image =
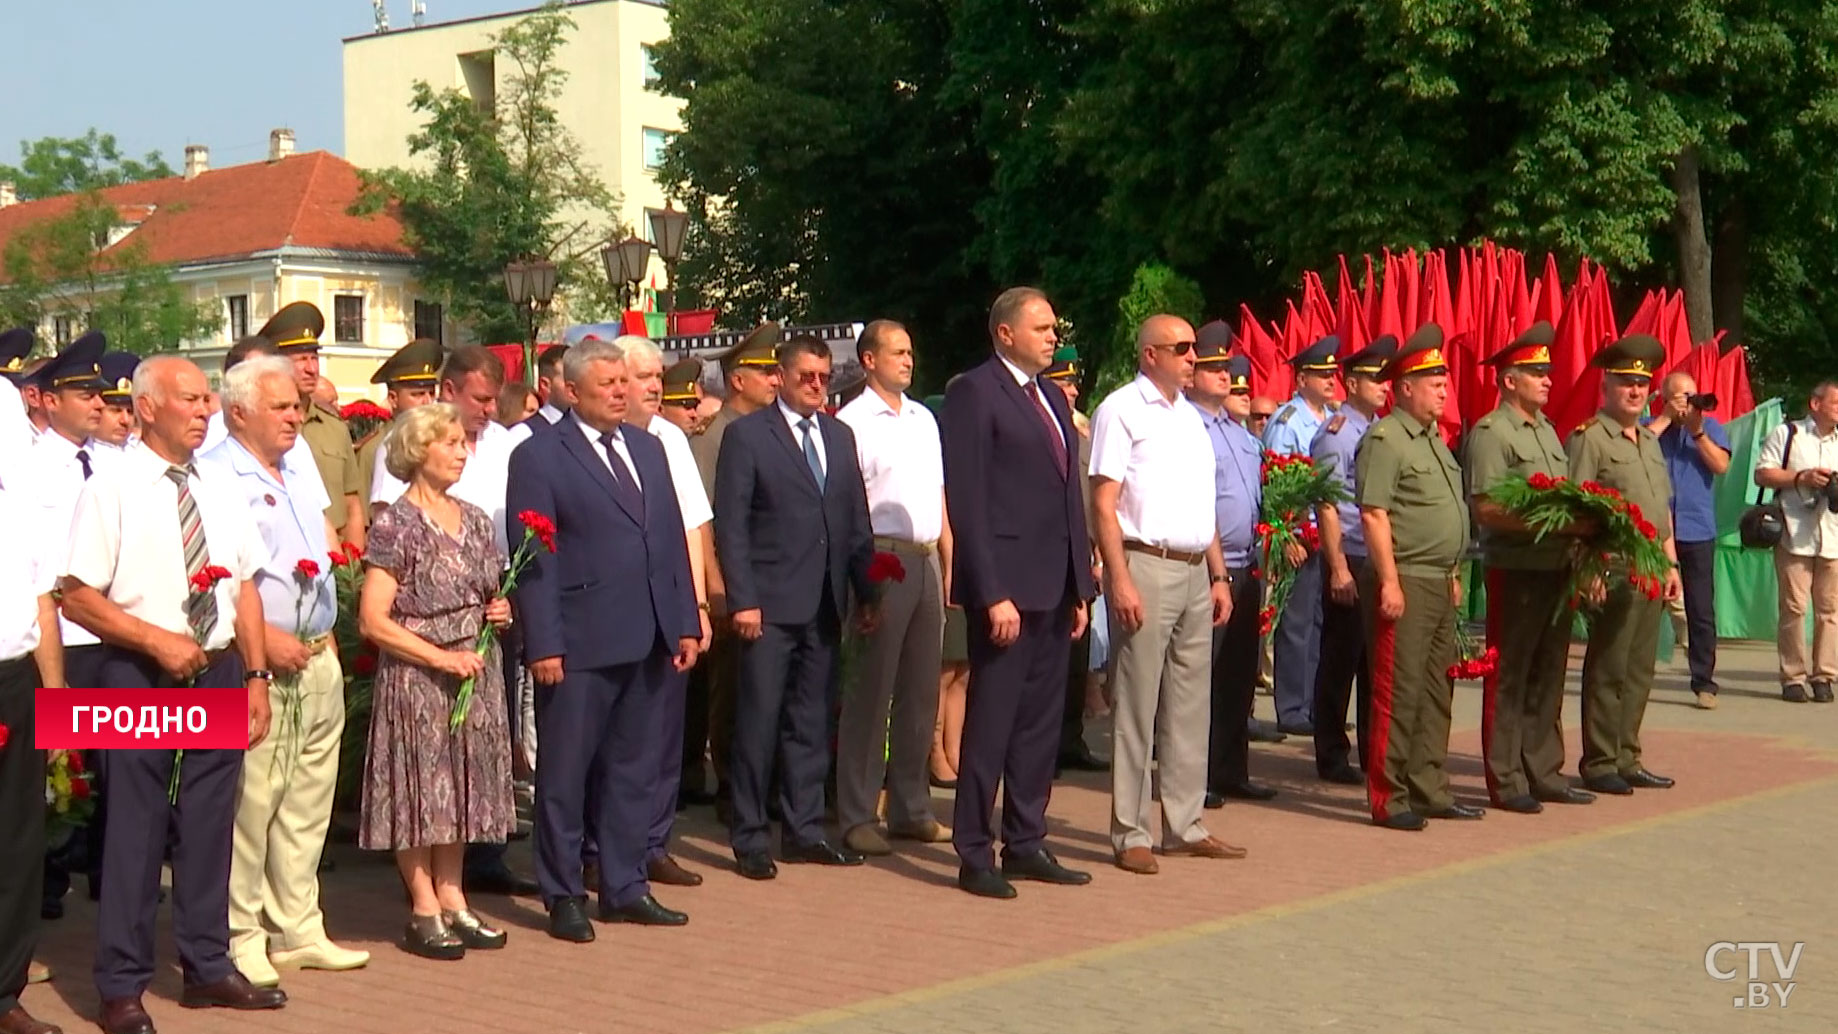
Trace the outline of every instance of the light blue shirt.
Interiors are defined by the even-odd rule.
[[[1311,444],[1310,455],[1319,468],[1325,468],[1346,492],[1349,500],[1338,503],[1336,508],[1341,527],[1341,547],[1346,556],[1362,558],[1368,556],[1358,504],[1351,501],[1356,496],[1357,482],[1355,463],[1358,445],[1372,425],[1372,420],[1350,405],[1343,405],[1336,415],[1342,419],[1337,430],[1331,430],[1333,420],[1324,423]]]
[[[1222,411],[1216,416],[1201,409],[1200,413],[1214,452],[1216,522],[1226,568],[1233,569],[1253,566],[1253,551],[1256,547],[1255,529],[1261,505],[1261,472],[1262,450],[1257,440],[1243,427]]]
[[[1263,433],[1263,444],[1269,452],[1277,454],[1307,454],[1317,432],[1334,411],[1330,408],[1319,418],[1298,393],[1275,413],[1268,422]]]
[[[324,511],[329,502],[314,466],[303,470],[293,449],[281,458],[282,480],[278,482],[240,441],[230,437],[199,456],[198,464],[223,472],[219,483],[246,501],[262,539],[261,564],[255,578],[266,623],[309,639],[328,633],[336,620],[336,606]],[[309,581],[296,574],[298,561],[308,559],[319,565],[319,575]]]

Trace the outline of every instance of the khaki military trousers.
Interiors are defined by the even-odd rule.
[[[1610,591],[1592,622],[1582,670],[1582,753],[1579,769],[1583,778],[1628,773],[1642,767],[1639,734],[1654,677],[1660,624],[1666,607],[1661,600],[1650,600],[1624,582]]]
[[[1483,682],[1482,741],[1488,791],[1493,803],[1534,793],[1551,795],[1563,792],[1569,786],[1562,774],[1564,751],[1561,723],[1562,696],[1568,657],[1572,613],[1564,599],[1567,571],[1490,568],[1486,570],[1487,641],[1498,650],[1497,670]]]
[[[1364,614],[1372,681],[1372,745],[1368,760],[1368,799],[1373,820],[1382,821],[1407,811],[1423,814],[1444,810],[1453,803],[1445,768],[1450,728],[1453,684],[1447,670],[1457,659],[1449,576],[1399,575],[1405,610],[1395,622],[1382,619],[1377,612],[1378,589],[1375,565],[1367,564],[1360,574],[1360,601]]]

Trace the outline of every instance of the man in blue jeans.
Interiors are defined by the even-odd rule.
[[[1663,380],[1661,413],[1649,422],[1649,427],[1658,437],[1673,488],[1671,507],[1686,618],[1690,685],[1700,709],[1716,709],[1718,686],[1714,679],[1717,639],[1714,599],[1714,565],[1717,531],[1712,484],[1714,478],[1729,469],[1731,444],[1722,425],[1708,414],[1716,399],[1698,396],[1698,388],[1690,374],[1675,371]]]

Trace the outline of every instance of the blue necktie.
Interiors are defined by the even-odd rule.
[[[812,436],[813,422],[809,417],[800,420],[798,426],[802,435],[802,449],[804,456],[820,490],[825,488],[826,480],[824,468]]]

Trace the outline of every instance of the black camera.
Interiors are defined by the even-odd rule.
[[[1823,496],[1830,512],[1838,513],[1838,477],[1834,477],[1821,488],[1817,490],[1819,495]]]
[[[1718,405],[1718,397],[1713,393],[1698,393],[1689,395],[1687,399],[1688,405],[1701,412],[1714,412]]]

